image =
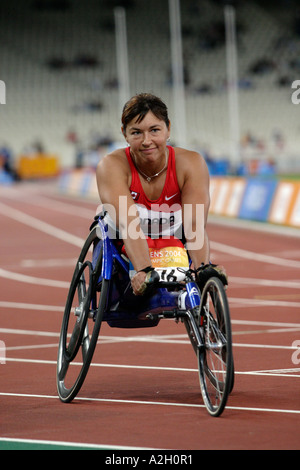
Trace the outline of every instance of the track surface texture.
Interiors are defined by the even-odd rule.
[[[0,344],[1,348],[0,381],[0,447],[4,448],[8,441],[58,442],[112,449],[168,449],[172,450],[229,449],[299,449],[300,392],[300,256],[299,233],[271,228],[265,225],[210,218],[208,226],[212,261],[225,266],[229,279],[228,295],[232,320],[235,367],[235,386],[224,412],[220,418],[211,418],[203,405],[199,384],[196,359],[183,325],[169,320],[161,321],[156,328],[124,330],[111,328],[106,324],[102,325],[94,358],[84,385],[77,398],[70,404],[61,404],[56,391],[56,364],[58,340],[64,306],[75,262],[97,208],[98,203],[60,196],[52,185],[21,184],[14,187],[0,188],[0,219],[1,233],[0,256]]]

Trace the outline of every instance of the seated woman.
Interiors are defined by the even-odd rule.
[[[131,98],[124,106],[122,116],[122,131],[128,146],[114,151],[103,158],[97,166],[97,182],[100,199],[108,213],[112,223],[119,231],[124,243],[125,250],[136,272],[131,281],[133,292],[137,295],[142,295],[151,279],[154,264],[153,249],[160,250],[161,246],[168,247],[176,246],[182,263],[185,264],[183,246],[184,242],[196,272],[198,284],[202,288],[206,280],[212,275],[217,276],[227,285],[227,279],[223,270],[214,265],[209,264],[209,243],[206,231],[206,224],[209,206],[209,175],[205,161],[201,155],[195,152],[181,148],[173,148],[167,144],[170,136],[170,124],[167,107],[157,96],[143,92]]]

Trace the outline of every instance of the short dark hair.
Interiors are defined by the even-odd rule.
[[[158,97],[152,94],[148,93],[141,93],[134,96],[128,101],[124,105],[121,119],[123,127],[123,130],[125,133],[128,123],[137,116],[137,123],[140,123],[144,118],[146,114],[150,111],[159,119],[164,121],[169,129],[170,121],[168,115],[168,111],[167,107],[163,101]]]

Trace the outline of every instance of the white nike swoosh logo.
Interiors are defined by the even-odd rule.
[[[169,197],[165,196],[165,200],[167,201],[171,199],[177,195],[179,193],[177,193],[173,194],[173,195]]]

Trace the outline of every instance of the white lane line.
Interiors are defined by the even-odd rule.
[[[67,289],[70,285],[70,283],[66,281],[62,281],[40,278],[23,274],[13,272],[0,268],[0,277],[21,282],[50,287],[61,288]],[[245,308],[249,307],[258,306],[286,307],[293,308],[300,308],[300,302],[289,301],[279,300],[257,299],[251,299],[228,297],[229,304],[232,308],[241,307]],[[1,307],[1,301],[0,304]]]
[[[116,445],[98,444],[93,444],[78,442],[59,441],[45,440],[32,439],[12,438],[8,438],[0,437],[0,442],[16,443],[25,444],[31,444],[41,446],[46,445],[44,446],[65,447],[74,447],[75,449],[80,448],[92,449],[105,450],[113,450],[117,451],[122,450],[156,450],[155,448],[141,447],[137,447]]]
[[[59,337],[61,333],[55,332],[42,331],[30,330],[15,329],[9,328],[0,328],[0,333],[5,334],[9,334],[20,335],[29,336],[48,337]]]
[[[70,202],[69,198],[67,203],[66,200],[63,202],[55,197],[61,197],[61,193],[56,193],[52,194],[42,195],[40,191],[36,192],[36,191],[28,193],[28,190],[24,195],[24,189],[20,189],[12,192],[6,191],[3,196],[11,201],[22,201],[22,203],[43,207],[57,212],[61,212],[67,214],[71,216],[75,215],[92,221],[96,214],[96,205],[97,201],[84,200],[90,206],[89,208],[76,204]],[[94,211],[90,208],[95,207]]]
[[[97,343],[103,345],[127,342],[143,342],[154,343],[173,344],[177,344],[186,345],[190,346],[190,340],[174,341],[149,341],[140,341],[133,338],[124,338],[126,339],[120,337],[111,339],[110,337],[102,337]],[[233,348],[241,347],[242,348],[270,349],[283,350],[298,350],[297,346],[285,346],[256,344],[238,343],[233,343]],[[59,343],[50,343],[52,344],[31,345],[15,347],[7,347],[5,351],[14,350],[24,350],[44,348],[57,348]]]
[[[59,288],[65,288],[65,289],[70,287],[70,282],[54,280],[41,278],[13,272],[0,268],[0,277],[11,280],[32,284],[43,286]]]
[[[292,333],[300,331],[300,327],[296,328],[292,327],[294,328],[276,328],[270,329],[254,330],[234,331],[234,333],[233,333],[235,337],[238,335],[254,335],[263,334],[282,333]]]
[[[47,197],[39,195],[36,199],[26,199],[26,203],[43,207],[47,208],[47,210],[52,210],[57,212],[61,212],[67,214],[71,216],[75,215],[77,217],[81,217],[89,220],[92,222],[95,215],[96,215],[96,211],[73,204],[71,204]],[[96,203],[95,208],[96,210]]]
[[[0,213],[15,220],[20,223],[22,223],[67,242],[81,248],[84,242],[84,240],[76,236],[65,231],[24,213],[5,204],[0,203]],[[238,257],[260,262],[274,264],[278,266],[285,266],[291,268],[300,268],[300,261],[290,260],[258,253],[212,241],[210,242],[212,249],[213,249]]]
[[[49,279],[40,278],[23,274],[17,273],[0,268],[0,277],[21,282],[50,287],[62,288],[66,289],[70,287],[70,283],[66,281],[61,281]],[[300,302],[287,301],[281,300],[255,299],[250,299],[229,297],[228,299],[230,304],[233,308],[238,307],[266,306],[281,307],[285,307],[296,308],[300,307]],[[296,287],[295,283],[289,287]]]
[[[35,284],[39,284],[47,286],[66,288],[70,286],[69,282],[45,279],[13,272],[0,268],[0,277]],[[300,282],[294,281],[282,281],[263,279],[244,278],[236,277],[230,277],[230,283],[235,283],[237,284],[276,287],[281,287],[295,289],[300,289]],[[77,259],[73,258],[74,259],[62,260],[64,259],[57,260],[53,259],[47,260],[24,260],[20,263],[22,267],[46,267],[69,266],[75,266]],[[258,299],[245,299],[247,300],[253,300],[258,301]],[[236,301],[235,297],[230,300]],[[243,301],[244,299],[239,299]]]
[[[85,240],[74,235],[56,227],[40,220],[23,212],[6,205],[0,202],[0,213],[15,220],[20,223],[22,223],[38,230],[42,232],[76,246],[82,248],[84,241]]]
[[[249,320],[240,320],[232,319],[231,322],[232,324],[241,325],[250,325],[258,326],[285,327],[294,327],[296,328],[300,327],[300,323],[296,323],[276,322],[265,321],[257,320],[259,321]]]
[[[300,283],[299,281],[291,280],[284,281],[280,280],[258,279],[254,278],[247,278],[230,276],[229,279],[230,285],[233,283],[237,284],[250,285],[272,287],[281,287],[295,289],[299,289],[300,287]]]
[[[143,336],[145,337],[135,336],[124,337],[118,336],[100,336],[98,342],[98,343],[103,345],[108,344],[127,342],[144,343],[156,343],[171,344],[190,345],[190,339],[185,339],[180,340],[178,339],[161,339],[158,337],[151,337]],[[287,350],[291,350],[291,351],[299,349],[296,344],[286,345],[255,344],[251,343],[233,343],[233,348],[243,348],[264,349]],[[59,333],[51,332],[41,332],[29,330],[18,330],[6,328],[0,328],[0,333],[5,334],[19,335],[51,337],[58,337],[61,335]]]
[[[152,334],[148,335],[125,336],[113,335],[100,335],[98,342],[102,344],[129,342],[140,342],[172,344],[190,344],[187,334],[183,334],[157,335]],[[287,332],[295,332],[300,330],[300,323],[269,322],[265,321],[237,320],[232,320],[233,325],[253,326],[260,327],[260,331],[266,333],[270,332],[274,333]],[[38,336],[59,337],[60,332],[51,332],[35,330],[29,330],[10,328],[0,328],[0,333],[5,334]],[[297,344],[292,344],[291,346],[283,345],[233,343],[234,347],[264,348],[267,349],[284,349],[291,350],[298,349]],[[46,311],[54,311],[62,313],[64,307],[54,306],[50,306],[30,304],[16,304],[16,307],[13,302],[11,307],[31,309]],[[245,330],[244,332],[237,332],[236,334],[252,334],[252,331]],[[6,304],[6,302],[0,302],[0,307]],[[268,327],[264,331],[262,327]],[[254,331],[255,335],[258,331]],[[235,330],[232,334],[235,335]]]
[[[273,224],[264,222],[260,222],[248,219],[235,218],[211,214],[209,214],[209,221],[212,225],[216,225],[228,227],[231,229],[236,229],[249,230],[260,233],[280,235],[282,236],[299,238],[300,234],[300,229],[296,227],[280,225]]]
[[[267,375],[278,376],[276,375],[285,376],[289,376],[296,377],[300,378],[300,368],[291,368],[289,369],[279,369],[265,370],[261,370],[249,372],[249,374],[262,375]],[[296,376],[295,373],[298,373]]]
[[[197,408],[205,408],[205,406],[201,404],[178,403],[174,402],[168,402],[137,400],[109,399],[102,398],[80,397],[76,397],[74,402],[79,401],[97,402],[104,403],[115,403],[129,405],[127,404],[144,405],[161,406],[174,407]],[[283,409],[267,408],[249,407],[233,406],[226,406],[226,409],[245,411],[276,413],[300,414],[300,410]],[[56,400],[60,399],[56,396],[48,395],[28,394],[12,393],[5,392],[7,393],[0,392],[0,396],[26,398],[54,399]]]
[[[17,302],[4,301],[0,301],[0,308],[24,309],[26,310],[45,311],[60,312],[58,313],[64,312],[65,307],[63,306],[52,306],[48,305],[36,304]]]
[[[72,266],[74,267],[78,259],[74,258],[70,258],[66,259],[60,258],[58,259],[52,258],[48,259],[39,260],[33,259],[24,259],[20,262],[20,266],[24,268],[33,268],[40,267],[44,268],[45,267],[49,268],[53,267],[61,267],[61,266],[65,267]]]
[[[263,263],[274,264],[278,266],[283,266],[291,268],[300,268],[300,261],[285,259],[269,255],[261,254],[263,253],[258,253],[243,249],[234,247],[232,246],[226,245],[222,243],[211,241],[210,244],[212,249],[232,255],[238,257],[249,259],[252,261],[257,261]]]
[[[129,369],[140,370],[168,371],[175,372],[179,372],[198,373],[198,369],[190,368],[171,367],[163,366],[154,366],[132,365],[117,364],[103,363],[91,363],[90,367],[101,368]],[[239,371],[235,370],[235,375],[251,375],[255,376],[278,377],[283,377],[300,378],[300,371],[299,367],[294,369],[263,370],[251,371]],[[56,366],[57,362],[53,360],[28,359],[20,358],[6,358],[7,362],[23,363],[30,364],[50,365]],[[75,367],[81,367],[83,363],[77,362],[72,362],[71,365]]]
[[[288,301],[278,300],[256,299],[239,298],[233,297],[228,297],[229,305],[229,306],[233,308],[240,307],[247,308],[245,307],[264,306],[280,307],[299,308],[300,306],[300,302]]]
[[[249,348],[267,349],[271,349],[290,350],[297,350],[299,349],[295,346],[291,345],[292,346],[282,345],[272,345],[262,344],[244,343],[233,343],[233,347],[236,348],[236,347]]]
[[[64,311],[65,306],[54,306],[34,304],[20,302],[6,301],[0,301],[0,308],[8,308],[17,309],[49,311]],[[258,301],[255,299],[232,299],[231,297],[230,307],[235,308],[242,308],[255,306],[260,305],[269,306],[271,301]],[[284,305],[280,304],[278,306],[278,302],[276,302],[276,305],[271,304],[271,306],[276,307],[276,306],[281,307],[283,306],[288,307],[299,307],[298,303],[293,302],[291,303],[287,302],[283,302]],[[281,326],[289,326],[298,328],[300,324],[288,324],[282,323]],[[272,322],[268,323],[267,321],[266,325],[268,324],[271,326],[273,326]],[[262,323],[254,323],[248,323],[258,325]],[[237,320],[232,320],[233,325],[236,321]]]
[[[8,347],[5,348],[6,353],[9,351],[18,351],[16,350],[23,351],[28,350],[41,349],[58,348],[58,341],[57,343],[41,344],[37,344],[33,345]]]

